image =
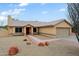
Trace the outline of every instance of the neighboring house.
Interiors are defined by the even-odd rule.
[[[41,34],[54,36],[58,37],[62,37],[63,36],[64,37],[65,35],[65,37],[70,35],[71,33],[71,26],[69,22],[64,19],[57,20],[57,21],[50,22],[46,22],[32,21],[23,21],[15,20],[10,16],[8,16],[8,29],[9,35],[28,35]]]

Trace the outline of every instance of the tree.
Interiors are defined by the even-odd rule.
[[[79,43],[79,3],[68,3],[67,6],[69,7],[67,7],[69,19],[71,23],[73,31],[75,34],[77,38],[77,39]]]

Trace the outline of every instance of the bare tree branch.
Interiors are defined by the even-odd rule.
[[[69,20],[70,20],[73,30],[73,31],[76,35],[78,41],[79,43],[79,3],[68,3],[70,4],[66,4],[68,5],[67,10],[68,8],[68,14],[70,18]]]

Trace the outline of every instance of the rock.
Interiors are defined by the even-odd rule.
[[[45,42],[45,46],[48,46],[49,45],[48,42]]]
[[[31,43],[29,42],[26,43],[27,45],[31,45]]]
[[[22,40],[25,41],[27,41],[27,39]]]
[[[10,47],[8,53],[8,55],[13,56],[11,55],[16,55],[19,51],[20,50],[16,47]]]
[[[38,42],[38,46],[44,46],[44,43],[40,42],[39,44]]]

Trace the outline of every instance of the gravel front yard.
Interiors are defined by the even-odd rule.
[[[8,48],[11,46],[17,46],[19,49],[20,50],[18,54],[16,55],[19,56],[79,56],[79,44],[76,42],[65,40],[54,40],[54,41],[50,43],[48,47],[47,46],[43,47],[41,47],[31,44],[32,45],[27,45],[25,41],[22,41],[26,38],[28,37],[22,36],[13,36],[11,37],[0,37],[0,55],[4,56],[8,56]]]

